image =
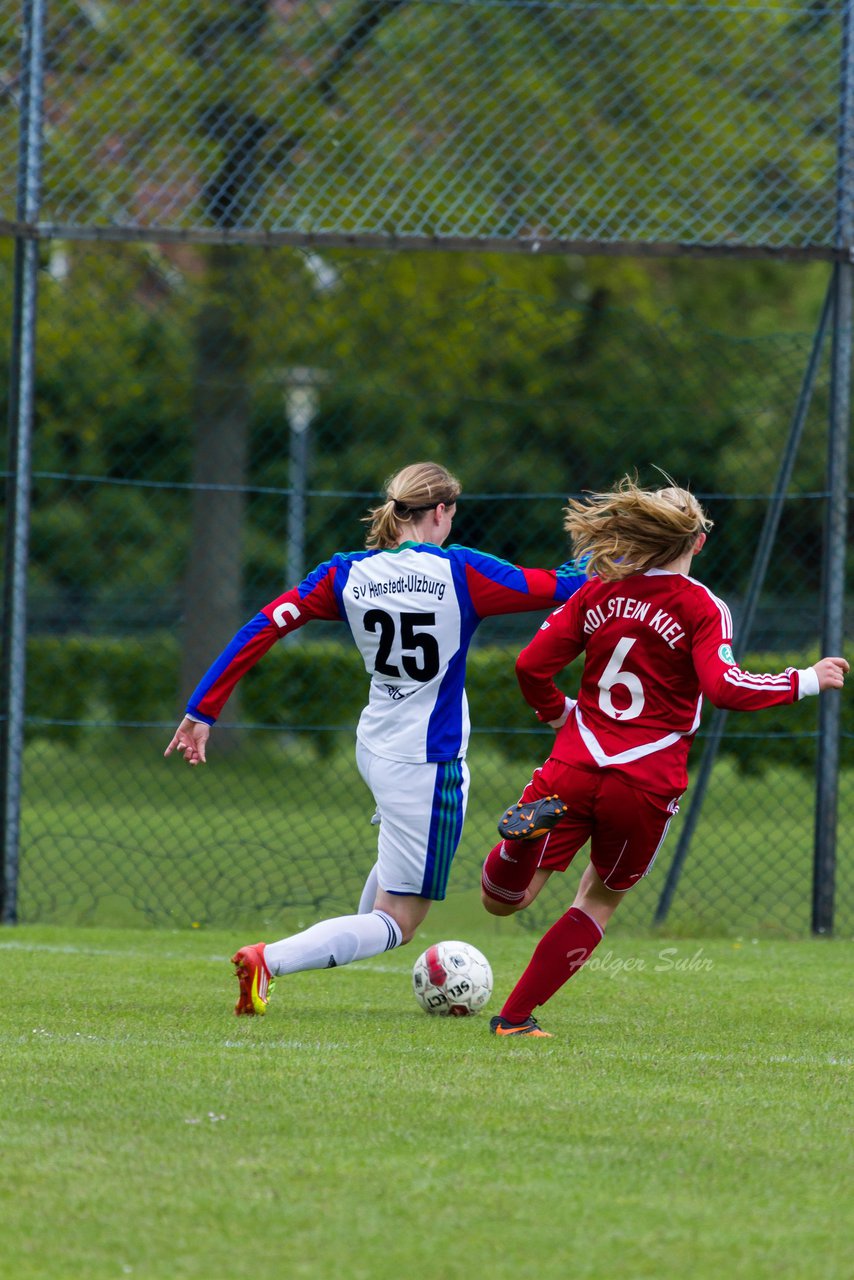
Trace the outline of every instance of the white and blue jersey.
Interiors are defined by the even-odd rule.
[[[464,758],[471,726],[464,685],[467,653],[476,628],[485,617],[550,608],[567,600],[586,580],[573,564],[553,570],[522,568],[479,551],[456,545],[444,548],[428,543],[406,542],[396,549],[338,553],[315,569],[303,582],[269,603],[236,636],[209,669],[190,699],[187,713],[212,725],[236,683],[275,642],[313,619],[346,621],[370,678],[369,697],[358,724],[357,739],[375,755],[390,760],[411,763],[446,762]]]

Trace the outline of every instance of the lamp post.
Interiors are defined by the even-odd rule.
[[[286,562],[286,587],[295,586],[305,575],[305,529],[309,460],[310,429],[318,408],[319,389],[326,377],[324,370],[308,367],[294,367],[287,371],[284,381],[285,410],[290,430],[289,449],[289,479],[290,493],[288,511]]]

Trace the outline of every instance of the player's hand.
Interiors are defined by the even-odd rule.
[[[825,657],[813,665],[818,676],[820,692],[830,689],[841,689],[844,684],[845,675],[850,669],[848,661],[841,657]]]
[[[167,757],[175,751],[183,755],[186,762],[192,766],[206,763],[206,745],[210,732],[210,726],[184,717],[163,755]]]

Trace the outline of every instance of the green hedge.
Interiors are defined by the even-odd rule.
[[[28,642],[27,693],[28,737],[59,734],[57,724],[174,722],[181,711],[177,699],[180,652],[176,637],[158,632],[141,641],[114,638],[36,637]],[[246,723],[278,726],[285,730],[308,733],[321,751],[331,749],[336,736],[328,730],[353,730],[367,693],[367,677],[356,648],[333,641],[313,642],[302,637],[298,643],[277,645],[243,681],[241,719]],[[469,656],[467,685],[474,729],[486,733],[506,757],[535,762],[547,753],[551,732],[538,725],[519,693],[513,670],[518,646],[491,646],[473,649]],[[731,714],[722,751],[737,758],[744,769],[756,773],[769,765],[794,764],[807,769],[813,767],[818,705],[815,699],[757,714]],[[780,669],[782,662],[776,654],[747,657],[744,666],[757,671]],[[854,733],[854,706],[844,699],[845,733]],[[570,693],[578,685],[576,672],[566,673],[562,682]]]

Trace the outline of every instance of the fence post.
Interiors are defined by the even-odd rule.
[[[284,389],[285,411],[289,429],[289,490],[285,587],[289,588],[301,582],[305,573],[305,540],[306,506],[310,459],[310,430],[317,413],[319,388],[325,379],[324,371],[318,369],[303,367],[294,367],[284,372]]]
[[[2,658],[0,665],[0,786],[2,790],[2,896],[0,923],[16,922],[25,691],[27,579],[31,474],[32,430],[35,375],[35,340],[39,243],[33,234],[41,202],[44,0],[25,0],[23,7],[22,76],[16,208],[18,227],[16,236],[9,406],[9,430],[5,567],[3,595]]]
[[[849,426],[851,407],[852,313],[852,264],[838,263],[834,275],[835,296],[827,475],[828,504],[825,531],[822,583],[822,654],[843,654],[845,627],[845,575],[847,544],[847,510]],[[827,935],[833,932],[842,705],[842,693],[832,691],[820,698],[813,871],[812,930],[815,935]]]
[[[851,188],[854,166],[854,19],[851,0],[843,4],[836,186],[836,248],[844,253],[846,259],[837,261],[834,273],[834,323],[831,359],[831,390],[827,460],[827,501],[822,572],[822,653],[831,655],[842,654],[844,640],[849,426],[851,407],[852,313],[852,254],[854,250],[854,205]],[[830,693],[820,699],[814,837],[812,931],[819,936],[833,931],[842,702],[840,693]]]
[[[759,599],[764,583],[778,528],[815,386],[826,332],[836,296],[834,275],[828,287],[806,370],[754,559],[742,614],[739,620],[739,635],[736,649],[739,657],[749,643]],[[654,925],[662,924],[668,915],[700,815],[727,718],[727,710],[716,707],[712,720],[699,770],[692,791],[689,808],[653,919]]]

